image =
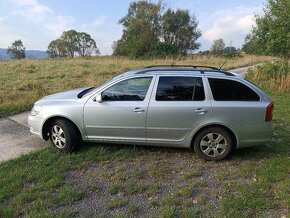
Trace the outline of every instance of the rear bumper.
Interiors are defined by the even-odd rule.
[[[256,126],[252,126],[240,127],[238,131],[239,133],[239,141],[237,145],[237,148],[241,148],[257,146],[264,144],[268,142],[272,139],[273,133],[273,123],[271,122],[265,122],[264,124]]]

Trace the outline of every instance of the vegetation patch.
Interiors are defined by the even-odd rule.
[[[290,64],[284,60],[279,60],[272,63],[268,62],[249,71],[246,78],[248,78],[255,83],[260,85],[263,89],[268,89],[273,91],[282,92],[290,92]]]

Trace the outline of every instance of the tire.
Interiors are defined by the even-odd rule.
[[[233,149],[234,145],[234,141],[230,133],[226,130],[222,128],[218,127],[209,127],[199,132],[196,136],[193,142],[193,145],[194,149],[198,156],[206,160],[215,161],[221,160],[224,159],[230,155]]]
[[[59,119],[54,121],[50,127],[50,139],[54,147],[60,151],[66,153],[70,153],[75,150],[81,141],[80,135],[75,126],[70,121],[62,119]]]

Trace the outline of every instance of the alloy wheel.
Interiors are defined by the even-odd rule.
[[[200,144],[200,148],[202,152],[206,155],[210,157],[217,157],[223,154],[226,150],[228,145],[226,140],[224,136],[218,133],[208,133],[201,139]]]
[[[54,144],[56,147],[61,149],[65,147],[66,143],[66,140],[65,135],[63,129],[59,126],[58,125],[54,125],[52,128],[52,140]]]

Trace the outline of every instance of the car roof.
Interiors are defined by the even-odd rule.
[[[237,77],[243,79],[243,76],[239,74],[231,72],[221,70],[214,67],[204,66],[181,65],[160,65],[158,66],[152,66],[146,67],[139,69],[133,70],[128,72],[123,75],[125,77],[137,75],[186,75],[205,76],[226,77]]]

